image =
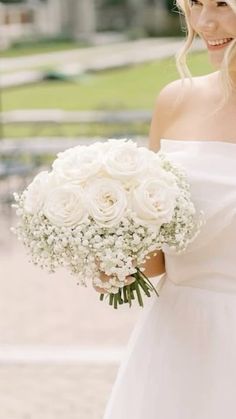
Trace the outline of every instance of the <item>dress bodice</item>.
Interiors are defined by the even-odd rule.
[[[172,251],[165,251],[166,274],[170,280],[177,284],[200,287],[222,291],[236,292],[236,144],[227,142],[205,141],[197,141],[161,139],[161,150],[174,162],[184,167],[190,183],[192,198],[197,210],[203,210],[206,221],[197,237],[188,247],[185,253],[177,254]]]

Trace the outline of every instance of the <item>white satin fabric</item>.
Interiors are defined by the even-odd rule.
[[[185,168],[190,182],[192,198],[198,210],[204,210],[206,222],[197,238],[189,246],[185,254],[178,255],[173,252],[165,253],[166,272],[159,299],[153,294],[152,298],[145,300],[146,305],[132,333],[108,401],[103,419],[236,419],[236,413],[236,144],[224,142],[206,141],[186,141],[163,139],[161,143],[161,151],[167,153],[168,157]]]

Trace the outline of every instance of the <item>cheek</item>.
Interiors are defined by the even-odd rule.
[[[230,20],[229,18],[229,22],[227,24],[228,31],[236,38],[236,12],[233,17]]]
[[[197,11],[191,11],[189,15],[189,21],[191,26],[194,30],[195,31],[197,32],[197,24],[199,16],[198,15]]]

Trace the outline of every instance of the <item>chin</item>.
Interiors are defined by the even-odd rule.
[[[219,70],[221,67],[222,60],[221,62],[215,62],[211,61],[211,63],[212,67],[216,70]]]
[[[224,56],[221,54],[217,55],[219,54],[213,53],[214,54],[210,53],[209,53],[209,60],[212,66],[216,69],[220,69],[221,65],[223,61]]]

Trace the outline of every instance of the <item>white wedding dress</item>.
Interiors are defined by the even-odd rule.
[[[165,253],[166,271],[159,298],[154,294],[148,300],[130,338],[109,399],[103,419],[236,419],[236,413],[236,144],[224,142],[206,141],[187,141],[162,139],[160,148],[174,161],[184,166],[188,175],[191,186],[192,198],[198,210],[204,210],[206,222],[197,238],[189,246],[185,254]]]

